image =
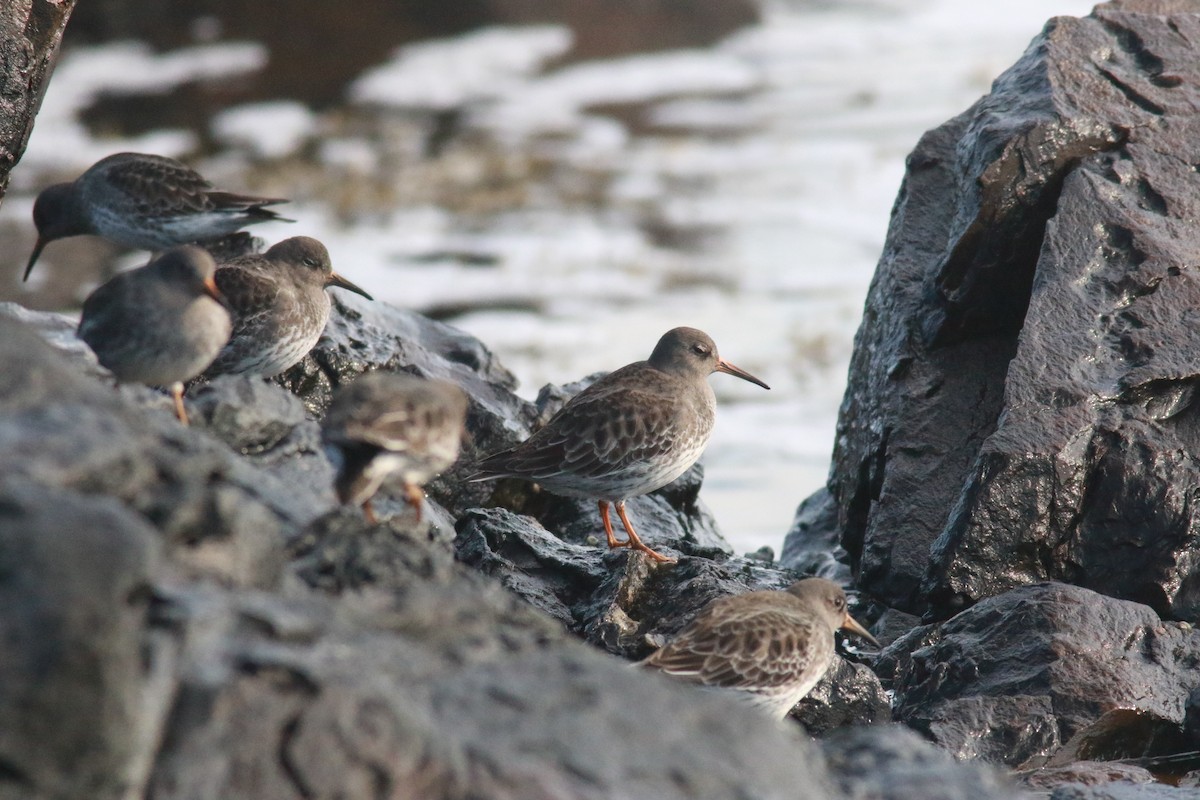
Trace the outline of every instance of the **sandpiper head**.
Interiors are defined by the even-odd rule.
[[[297,236],[279,242],[266,251],[265,256],[270,259],[294,265],[300,275],[304,275],[306,279],[325,287],[334,286],[354,292],[372,301],[372,296],[358,286],[334,272],[328,250],[321,242],[311,237]]]
[[[197,296],[206,295],[224,305],[225,301],[214,281],[214,276],[217,266],[212,256],[203,249],[194,245],[183,245],[166,250],[149,265],[157,274],[165,280],[186,288]]]
[[[697,329],[686,327],[678,327],[667,332],[661,337],[648,360],[650,365],[663,371],[705,377],[714,372],[721,372],[732,375],[767,389],[771,388],[758,378],[719,357],[715,343],[707,334]]]
[[[866,629],[849,614],[846,595],[840,586],[833,582],[822,578],[807,578],[791,585],[787,590],[791,594],[804,600],[828,623],[831,632],[841,629],[851,632],[878,647],[879,643]]]
[[[89,233],[90,229],[84,217],[78,210],[77,196],[72,183],[59,183],[46,188],[36,198],[33,209],[33,220],[38,233],[38,238],[25,270],[23,280],[27,280],[32,269],[44,247],[50,242],[62,238]]]

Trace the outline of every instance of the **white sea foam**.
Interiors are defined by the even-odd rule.
[[[267,51],[261,44],[246,42],[231,42],[186,48],[163,54],[155,54],[146,44],[124,41],[97,46],[77,48],[66,54],[57,66],[43,101],[20,172],[30,172],[38,168],[60,170],[76,166],[83,168],[109,154],[123,150],[150,152],[173,156],[195,147],[195,139],[190,133],[158,131],[117,143],[92,138],[77,117],[104,92],[166,92],[178,85],[192,81],[211,80],[259,69],[266,64]]]
[[[565,53],[570,47],[572,38],[569,30],[561,26],[492,27],[456,37],[413,44],[399,49],[392,60],[365,73],[351,85],[349,95],[356,102],[405,107],[449,109],[486,99],[502,97],[513,93],[524,84],[528,76],[538,71],[544,63]]]
[[[225,143],[240,146],[263,158],[280,158],[295,152],[316,130],[316,116],[303,104],[292,101],[274,101],[238,106],[224,110],[212,119],[210,126],[215,136]]]

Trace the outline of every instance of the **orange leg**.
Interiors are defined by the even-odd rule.
[[[362,503],[362,508],[367,522],[372,525],[377,524],[378,520],[372,507],[370,497]]]
[[[665,556],[655,551],[645,544],[636,533],[627,515],[624,501],[618,501],[614,506],[629,537],[628,545],[633,549],[643,552],[656,561],[663,563],[676,563],[677,559]]]
[[[424,498],[424,493],[420,487],[412,484],[405,484],[404,489],[406,502],[415,510],[415,522],[420,523],[422,515],[422,505]]]
[[[599,503],[599,509],[601,517],[605,530],[607,538],[607,544],[609,548],[615,548],[629,546],[630,542],[621,542],[616,539],[611,522],[609,512],[609,502],[602,500]]]
[[[182,382],[177,382],[171,385],[171,391],[174,402],[177,417],[184,426],[188,426],[189,422],[183,402],[183,398],[184,386]]]

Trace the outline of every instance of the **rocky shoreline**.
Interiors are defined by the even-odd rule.
[[[0,699],[0,798],[676,798],[1018,798],[1034,792],[1064,800],[1196,797],[1200,782],[1200,635],[1196,631],[1196,376],[1196,247],[1200,13],[1183,0],[1131,0],[1107,4],[1087,19],[1057,19],[976,106],[925,136],[912,155],[858,335],[828,488],[803,502],[779,561],[734,555],[701,501],[702,467],[629,506],[648,544],[683,554],[675,567],[605,548],[595,508],[515,482],[470,485],[460,480],[476,457],[520,441],[579,387],[548,387],[530,404],[484,344],[445,324],[379,303],[337,296],[328,330],[312,354],[274,383],[232,376],[189,388],[190,429],[177,425],[165,394],[114,383],[74,335],[70,318],[0,304]],[[853,610],[887,647],[878,655],[849,651],[793,714],[805,725],[772,725],[734,701],[627,668],[717,596],[786,585],[802,572],[854,581]],[[426,525],[412,526],[399,498],[378,497],[379,526],[336,504],[317,424],[335,387],[378,368],[455,381],[472,398],[462,460],[430,486]]]

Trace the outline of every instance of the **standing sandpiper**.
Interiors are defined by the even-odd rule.
[[[846,595],[836,583],[820,578],[809,578],[796,582],[785,591],[758,591],[716,600],[705,607],[673,640],[640,663],[691,683],[740,691],[754,704],[781,719],[810,691],[830,667],[835,656],[835,631],[842,628],[878,646],[873,636],[848,613]]]
[[[340,462],[334,488],[341,503],[361,505],[369,522],[376,523],[370,500],[383,484],[394,476],[402,485],[406,500],[416,511],[416,520],[420,522],[424,483],[453,464],[457,458],[467,410],[467,397],[459,387],[446,381],[428,380],[407,375],[376,372],[363,375],[336,393],[322,424],[323,440],[340,451]]]
[[[101,364],[110,370],[119,381],[170,387],[177,415],[184,425],[188,422],[182,399],[183,382],[195,377],[209,365],[231,335],[231,321],[212,278],[217,267],[207,252],[194,245],[171,248],[143,267],[120,273],[91,293],[85,301],[77,335],[91,347]]]
[[[714,341],[702,331],[681,326],[663,334],[648,360],[635,362],[603,377],[568,402],[545,426],[520,445],[485,458],[469,481],[508,477],[528,479],[560,495],[598,500],[609,548],[628,546],[664,563],[675,561],[652,550],[637,535],[625,511],[627,499],[649,493],[675,480],[697,461],[708,442],[715,419],[715,396],[706,378],[715,371],[727,373],[769,389],[766,384],[749,373],[719,358]],[[629,538],[625,543],[616,540],[609,515],[609,504],[613,503]]]
[[[36,199],[32,213],[39,236],[22,278],[26,281],[43,248],[51,241],[79,235],[97,235],[127,247],[155,251],[186,243],[201,242],[226,236],[248,225],[270,221],[290,221],[265,208],[288,200],[245,195],[216,190],[198,173],[175,159],[150,154],[119,153],[100,160],[72,182],[57,184],[44,189]]]
[[[234,327],[230,340],[208,371],[209,375],[245,373],[273,377],[300,361],[318,341],[329,318],[331,305],[326,288],[335,286],[354,292],[370,300],[371,295],[333,271],[330,256],[324,245],[316,239],[301,236],[285,239],[261,254],[243,255],[219,266],[214,278],[231,311]]]

